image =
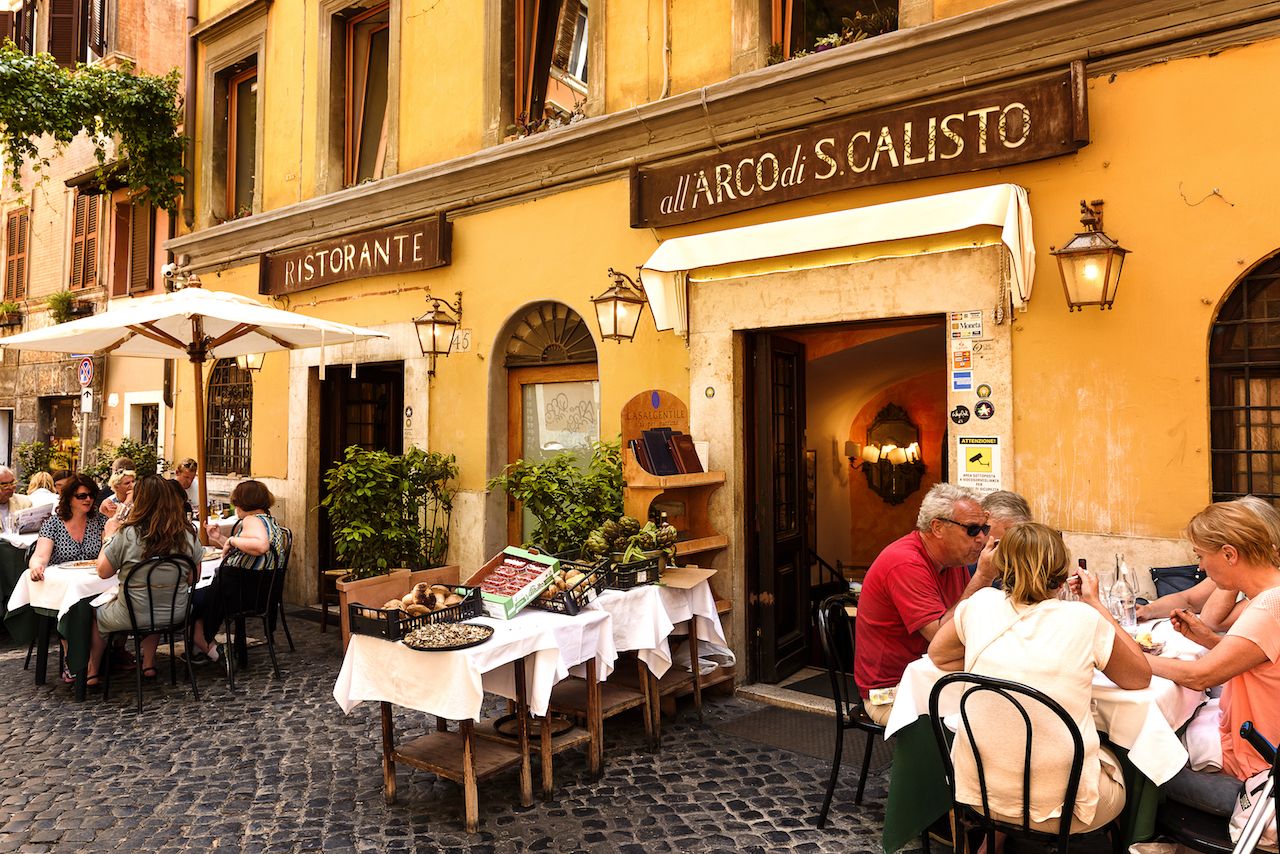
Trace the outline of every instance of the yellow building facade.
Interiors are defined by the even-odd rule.
[[[891,503],[845,443],[868,444],[886,404],[904,410],[923,453],[922,487],[942,479],[1022,492],[1040,519],[1065,531],[1076,556],[1148,566],[1191,563],[1181,526],[1212,497],[1280,493],[1273,476],[1268,295],[1280,242],[1280,175],[1268,156],[1280,116],[1260,107],[1280,66],[1280,4],[1202,3],[1193,16],[1171,1],[1067,4],[900,2],[897,30],[769,65],[787,21],[804,30],[790,3],[593,0],[541,14],[537,3],[322,2],[201,2],[195,87],[195,174],[186,230],[166,246],[206,287],[254,295],[299,312],[383,330],[388,339],[270,356],[253,379],[250,470],[270,485],[298,536],[289,599],[313,603],[326,552],[319,509],[323,469],[345,436],[456,453],[461,471],[449,560],[473,568],[510,540],[507,502],[484,485],[523,450],[531,412],[522,386],[598,379],[597,435],[617,436],[626,402],[651,388],[669,391],[689,405],[690,431],[727,480],[711,499],[711,519],[729,545],[688,557],[712,568],[741,679],[776,679],[808,657],[806,591],[828,578],[809,555],[856,570],[912,525],[922,488]],[[1065,78],[1064,109],[1078,136],[1061,150],[1019,161],[1017,138],[993,112],[982,136],[1010,159],[949,169],[941,129],[911,152],[894,121],[915,107],[941,120],[966,99],[1019,92]],[[449,227],[447,264],[369,275],[337,280],[271,284],[270,259],[444,215]],[[1113,307],[1070,312],[1052,251],[1080,231],[1080,200],[1105,200],[1103,230],[1129,250]],[[814,144],[864,120],[869,136],[807,149],[809,176],[877,166],[863,184],[822,192],[813,178],[777,200],[745,191],[776,179],[757,157],[743,180],[740,153],[796,134]],[[609,287],[608,267],[631,273],[655,259],[642,276],[651,304],[632,343],[601,342],[591,299]],[[457,351],[437,360],[434,377],[412,326],[430,295],[463,302]],[[693,219],[663,215],[661,191],[646,200],[642,178],[673,165],[709,176]],[[189,376],[175,388],[175,456],[193,455]],[[579,347],[565,374],[553,317],[589,328],[593,353]],[[567,124],[520,136],[517,105],[532,104]],[[540,64],[530,21],[556,23],[550,73]],[[1006,225],[969,213],[999,196]],[[543,341],[541,376],[520,341]],[[737,209],[715,216],[713,199],[729,190]],[[253,129],[231,119],[253,96]],[[967,468],[967,450],[987,453],[984,471]],[[770,392],[790,401],[785,430]],[[1039,103],[1017,114],[1038,130]]]

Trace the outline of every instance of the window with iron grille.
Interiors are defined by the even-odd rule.
[[[1229,500],[1249,493],[1273,501],[1280,497],[1280,254],[1261,264],[1239,282],[1222,307],[1212,331],[1210,347],[1211,458],[1213,501]]]
[[[238,367],[234,359],[221,359],[216,362],[209,382],[206,433],[206,466],[209,473],[249,475],[250,471],[251,449],[252,381],[250,372]]]

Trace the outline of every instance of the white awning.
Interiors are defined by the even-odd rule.
[[[1000,241],[1010,252],[1010,298],[1014,308],[1023,308],[1031,295],[1035,254],[1032,238],[1030,210],[1026,190],[1010,183],[858,208],[671,239],[662,243],[642,267],[641,278],[658,330],[674,329],[684,335],[687,331],[687,285],[690,271],[723,265],[963,231],[978,226],[1000,227]]]
[[[21,9],[24,4],[23,0],[0,0],[0,13],[15,12]]]

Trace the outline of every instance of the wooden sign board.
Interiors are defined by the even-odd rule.
[[[1070,71],[1002,88],[970,92],[922,104],[860,114],[839,121],[798,130],[736,148],[700,156],[677,164],[633,169],[631,179],[631,224],[633,228],[661,227],[697,221],[772,204],[842,190],[1008,166],[1072,153],[1089,143],[1084,65],[1075,62]]]
[[[624,451],[632,439],[640,439],[643,430],[660,427],[669,427],[677,431],[689,433],[689,409],[685,402],[673,394],[662,390],[652,389],[636,395],[623,406],[621,413],[621,430],[622,446]]]
[[[387,274],[421,271],[448,265],[451,260],[451,226],[442,213],[434,217],[369,231],[359,232],[293,249],[267,254],[261,258],[259,293],[278,296],[356,279]]]

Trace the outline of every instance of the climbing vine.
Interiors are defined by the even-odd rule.
[[[176,69],[161,77],[137,72],[128,64],[112,69],[96,65],[62,69],[49,54],[26,55],[9,41],[0,46],[0,138],[5,168],[17,185],[23,164],[29,162],[38,173],[50,160],[40,154],[39,140],[46,136],[63,147],[84,131],[95,148],[100,178],[104,180],[110,140],[115,140],[119,169],[117,177],[144,199],[168,211],[175,212],[182,187],[184,138],[177,132],[182,116],[179,73]]]

